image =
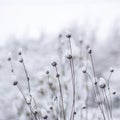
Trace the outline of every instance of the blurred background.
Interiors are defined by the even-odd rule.
[[[86,63],[90,64],[86,54],[86,46],[90,46],[93,51],[93,55],[96,73],[98,78],[103,77],[107,78],[109,75],[109,68],[113,67],[115,70],[110,80],[111,87],[111,91],[117,93],[113,98],[113,106],[114,110],[113,112],[114,120],[118,120],[120,116],[119,112],[120,102],[120,92],[119,94],[120,86],[120,47],[120,4],[119,0],[78,0],[0,0],[0,120],[30,120],[29,110],[27,110],[24,100],[18,90],[11,84],[13,83],[10,70],[11,70],[9,62],[7,61],[10,52],[13,60],[13,66],[18,80],[21,85],[23,90],[27,96],[26,90],[27,84],[24,72],[22,67],[18,60],[18,50],[22,47],[23,58],[30,77],[31,86],[32,92],[35,98],[39,108],[43,108],[48,111],[50,105],[56,104],[52,101],[54,97],[51,92],[49,87],[49,83],[53,84],[52,89],[56,94],[59,93],[58,84],[55,77],[55,71],[51,66],[51,62],[56,61],[58,64],[58,68],[61,74],[64,98],[65,102],[65,106],[69,106],[68,109],[70,108],[72,99],[70,95],[72,87],[70,81],[71,81],[69,63],[65,56],[69,52],[68,41],[65,36],[70,32],[72,36],[72,40],[73,55],[75,62],[75,67],[77,86],[77,105],[76,110],[81,109],[85,105],[86,95],[87,95],[84,81],[85,77],[83,73],[82,74],[81,69]],[[92,91],[91,85],[89,85],[89,109],[94,109],[94,99]],[[93,120],[93,117],[95,114],[94,120],[103,120],[96,113],[96,111],[93,111],[88,120]],[[48,80],[46,73],[48,69],[50,72],[50,79]],[[81,116],[78,114],[77,119]],[[69,109],[67,112],[67,115],[69,113]],[[84,110],[83,112],[83,119],[84,117]],[[71,98],[68,100],[67,98]]]

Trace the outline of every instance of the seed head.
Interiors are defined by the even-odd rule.
[[[43,117],[43,119],[47,119],[49,117],[47,115]]]
[[[67,38],[71,38],[71,34],[70,33],[66,35]]]
[[[49,71],[47,69],[46,74],[49,74]]]
[[[114,91],[113,94],[114,95],[117,93]]]
[[[88,49],[88,53],[91,54],[92,54],[92,51],[89,47]]]
[[[18,83],[18,81],[14,81],[13,84],[15,87]]]
[[[111,73],[115,71],[114,70],[111,66],[110,71]]]
[[[56,62],[52,62],[51,64],[54,68],[55,66],[56,68],[57,64]]]
[[[50,106],[50,110],[53,110],[53,108],[54,107]]]
[[[34,112],[35,115],[39,112],[35,109]]]
[[[19,48],[18,53],[18,55],[22,55],[22,48]]]
[[[8,57],[8,61],[11,61],[11,57]]]
[[[19,60],[20,64],[21,63],[23,62],[23,58],[20,57]]]
[[[83,106],[82,109],[86,109],[86,106]]]
[[[95,81],[94,84],[97,85],[97,81]]]
[[[74,111],[74,115],[76,115],[76,111]]]
[[[99,80],[99,84],[100,88],[104,89],[106,87],[106,83],[105,79],[101,77]]]
[[[85,65],[82,69],[82,72],[85,73],[86,73],[86,69]]]
[[[72,59],[72,55],[67,55],[67,57],[66,55],[67,59]]]
[[[41,111],[40,112],[43,119],[47,119],[48,118],[47,111],[45,109],[41,109]]]
[[[60,74],[57,74],[56,77],[59,78],[60,76]]]
[[[11,51],[8,55],[8,61],[11,61]]]

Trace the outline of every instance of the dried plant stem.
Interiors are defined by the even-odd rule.
[[[108,107],[108,109],[111,119],[112,119],[111,109],[110,105],[106,92],[106,90],[104,88],[104,93]]]
[[[75,88],[76,88],[75,81],[76,81],[75,78],[75,71],[74,67],[73,54],[72,50],[71,39],[69,37],[69,43],[70,53],[72,57],[70,61],[71,73],[72,77],[73,91],[73,103],[72,107],[70,120],[74,119],[72,120],[74,120],[75,104],[76,91]]]
[[[108,84],[107,83],[108,87],[107,86],[108,90],[110,101],[110,109],[111,115],[111,119],[113,119],[113,117],[112,113],[113,115],[112,110],[112,100],[110,88],[110,81],[109,83],[112,73],[111,71],[110,74],[107,80]]]
[[[33,101],[35,105],[36,110],[37,110],[38,115],[38,119],[40,120],[40,114],[38,109],[37,104],[34,97],[33,96]]]
[[[106,120],[105,114],[103,109],[102,108],[100,104],[102,103],[99,104],[98,102],[99,100],[99,96],[98,96],[95,88],[94,85],[93,81],[91,77],[87,71],[86,73],[88,77],[91,81],[94,92],[97,102],[97,104],[103,116],[104,120]],[[101,102],[101,101],[100,100],[100,102]]]
[[[75,105],[75,97],[74,84],[74,75],[73,74],[72,63],[70,59],[70,66],[72,79],[73,91],[73,101],[72,108],[71,112],[70,119],[71,120],[73,119],[74,120],[74,115]]]
[[[62,105],[62,111],[64,120],[66,120],[65,117],[65,112],[64,105],[63,96],[61,83],[59,76],[57,78],[58,80],[60,92],[61,99]],[[56,65],[55,67],[57,75],[59,75]]]
[[[24,99],[26,104],[29,108],[31,113],[31,115],[34,119],[35,115],[34,117],[34,112],[32,111],[31,106],[27,101],[25,96],[21,88],[20,84],[18,84],[17,87],[20,92],[22,95]],[[36,117],[35,120],[37,120]]]
[[[96,93],[98,97],[98,98],[100,101],[101,102],[102,102],[102,100],[98,86],[96,78],[96,76],[94,64],[92,54],[88,54],[90,55],[90,58],[92,66],[93,73],[95,80],[95,85]],[[102,111],[104,111],[104,109],[102,105],[103,104],[100,104]]]
[[[89,98],[87,97],[89,97],[88,92],[88,87],[87,78],[86,81],[86,90],[87,94],[86,101],[86,120],[88,120],[88,102]]]
[[[102,94],[104,102],[104,106],[105,106],[108,119],[109,120],[110,120],[109,111],[108,105],[106,100],[106,96],[104,92],[104,89],[102,89]]]
[[[20,55],[20,56],[23,61],[22,63],[23,67],[26,77],[28,85],[28,89],[30,100],[31,102],[32,98],[31,91],[30,83],[30,79],[25,65],[22,55]]]
[[[31,107],[30,108],[32,109],[31,103],[32,105],[32,99],[33,97],[31,93],[31,89],[30,82],[30,78],[27,71],[24,61],[22,55],[20,55],[20,56],[22,60],[22,62],[21,62],[23,66],[23,67],[26,77],[28,85],[28,91],[30,99],[30,105]],[[33,113],[34,117],[37,119],[38,119],[36,115],[36,114]],[[37,112],[38,112],[38,111],[37,110]],[[39,115],[38,116],[39,118]]]
[[[24,99],[26,104],[29,108],[31,113],[31,117],[36,120],[38,120],[35,115],[33,111],[32,112],[31,102],[29,105],[28,103],[25,96],[19,83],[16,84],[18,85],[16,85],[18,89],[22,95]],[[11,71],[14,76],[15,76],[15,74],[12,62],[10,59]]]

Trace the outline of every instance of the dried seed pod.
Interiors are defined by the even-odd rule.
[[[86,73],[86,67],[84,67],[86,66],[82,67],[82,72],[85,73]]]
[[[117,93],[114,91],[113,94],[114,95]]]
[[[22,55],[22,48],[19,48],[18,51],[18,55]]]
[[[23,59],[21,58],[19,58],[19,62],[22,63],[23,61]]]
[[[45,109],[41,109],[40,112],[43,119],[47,119],[48,118],[48,114],[46,110]]]
[[[71,34],[70,33],[66,35],[67,38],[71,38]]]
[[[72,59],[72,55],[67,55],[67,57],[66,55],[67,59]]]
[[[74,111],[74,115],[76,115],[76,111]]]
[[[110,71],[111,73],[115,71],[114,70],[111,66]]]
[[[57,64],[56,62],[52,62],[51,64],[54,68],[55,66],[56,68]]]
[[[57,74],[56,77],[59,78],[60,76],[60,74]]]
[[[92,51],[89,47],[88,49],[88,53],[91,54],[92,54]]]
[[[104,89],[106,87],[106,83],[105,79],[101,77],[99,80],[99,84],[100,88]]]
[[[49,74],[49,71],[47,69],[46,74]]]
[[[11,57],[8,57],[8,61],[11,61]]]
[[[18,83],[18,81],[14,81],[13,84],[15,87]]]
[[[35,115],[39,113],[38,112],[35,108],[34,113]]]
[[[54,107],[50,106],[50,110],[53,110],[53,108]]]

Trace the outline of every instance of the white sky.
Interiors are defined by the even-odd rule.
[[[105,0],[100,2],[98,0],[98,2],[87,0],[83,1],[79,0],[0,0],[0,45],[4,44],[7,39],[13,35],[17,35],[15,36],[19,38],[26,37],[30,37],[35,38],[39,37],[40,32],[45,31],[50,34],[54,34],[58,33],[61,29],[67,26],[71,23],[77,22],[80,24],[84,23],[84,20],[92,24],[89,25],[93,26],[97,24],[100,24],[99,37],[104,38],[109,28],[111,23],[115,20],[115,18],[119,17],[120,13],[120,2],[116,0],[116,1]]]

